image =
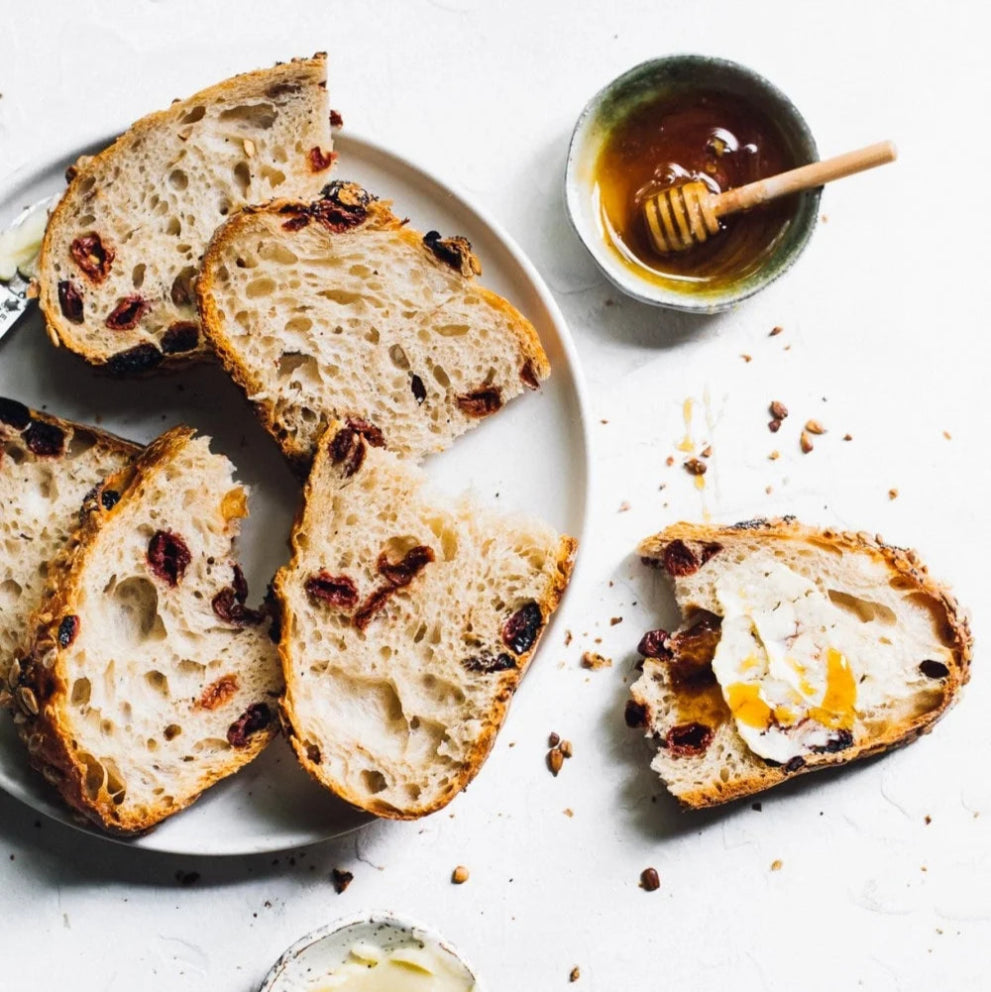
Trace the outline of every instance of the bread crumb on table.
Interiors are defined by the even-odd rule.
[[[783,863],[781,859],[775,859],[770,866],[770,871],[779,871],[783,867]]]
[[[341,894],[346,890],[353,880],[354,876],[350,871],[334,868],[331,872],[331,880],[336,893]]]
[[[582,654],[581,661],[582,667],[593,670],[599,670],[603,668],[612,667],[612,659],[591,651],[587,651]]]
[[[648,867],[641,872],[640,879],[640,887],[648,892],[657,890],[660,886],[660,880],[659,875],[656,869],[652,867]]]
[[[626,512],[630,510],[631,506],[630,501],[623,500],[618,508],[618,512]]]
[[[452,883],[458,885],[464,884],[469,878],[469,870],[464,865],[459,865],[453,869],[451,877]]]
[[[573,983],[578,981],[580,977],[580,970],[578,966],[574,966],[571,970],[569,974],[569,982]]]
[[[891,501],[897,498],[899,494],[898,488],[890,488],[888,491],[888,496]]]
[[[770,338],[779,335],[783,330],[783,326],[776,326],[772,328],[769,334]]]

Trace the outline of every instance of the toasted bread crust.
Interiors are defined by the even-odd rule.
[[[914,718],[893,723],[870,740],[838,752],[808,755],[798,768],[776,765],[752,754],[741,739],[738,745],[751,757],[749,773],[727,782],[678,793],[676,798],[686,809],[699,809],[719,805],[766,790],[798,775],[821,768],[841,765],[906,745],[929,731],[955,701],[962,686],[969,680],[973,641],[966,616],[947,587],[933,580],[915,551],[886,544],[878,536],[805,526],[792,518],[755,519],[729,527],[680,522],[642,541],[637,550],[647,562],[663,568],[665,550],[677,540],[692,548],[714,543],[725,546],[747,535],[760,542],[808,542],[839,554],[866,554],[883,565],[904,590],[916,593],[932,615],[933,623],[952,658],[939,703]],[[664,714],[654,714],[638,683],[631,687],[632,699],[646,710],[647,736],[651,736]],[[693,603],[679,602],[686,618],[696,607]],[[732,727],[732,720],[727,709],[724,720]]]
[[[11,686],[16,708],[14,718],[20,738],[25,742],[31,764],[55,787],[69,806],[110,833],[122,836],[134,836],[148,831],[162,819],[162,813],[148,808],[132,815],[122,814],[104,788],[95,799],[86,793],[86,766],[79,755],[63,709],[69,690],[60,662],[60,625],[65,617],[85,612],[77,605],[85,591],[79,587],[80,575],[101,529],[112,521],[114,512],[159,464],[195,436],[194,429],[178,425],[144,448],[129,466],[107,478],[83,505],[80,525],[62,554],[52,565],[47,596],[32,619],[33,641],[18,667],[17,678]],[[196,790],[177,799],[168,816],[192,804],[205,789],[255,758],[278,731],[275,722],[249,737],[246,746],[235,751],[227,768],[217,768],[199,779]],[[101,497],[107,490],[120,494],[109,510]]]
[[[85,323],[77,329],[65,316],[60,305],[52,262],[57,251],[65,251],[67,238],[63,232],[72,225],[72,213],[78,209],[82,189],[109,171],[120,156],[129,154],[133,144],[155,136],[159,129],[173,127],[177,112],[199,104],[212,104],[241,96],[252,97],[262,85],[276,81],[287,66],[307,68],[326,82],[326,53],[318,52],[311,58],[296,58],[272,67],[239,74],[208,87],[183,100],[174,101],[169,108],[151,113],[137,121],[106,148],[94,155],[81,157],[67,172],[69,183],[49,219],[39,258],[39,303],[45,317],[48,335],[55,346],[64,345],[90,363],[117,374],[138,375],[181,368],[211,358],[210,348],[201,339],[196,350],[173,355],[160,352],[151,363],[132,369],[114,368],[114,360],[132,348],[133,342],[115,354],[108,354],[87,342]],[[157,348],[160,342],[140,344],[142,348]]]
[[[287,689],[279,707],[284,733],[290,742],[302,766],[313,779],[355,807],[386,819],[411,820],[430,814],[442,808],[465,789],[481,768],[505,719],[509,704],[539,645],[547,624],[542,625],[538,636],[528,651],[518,656],[518,665],[490,676],[498,679],[498,690],[476,741],[450,785],[431,802],[412,801],[401,807],[360,795],[330,773],[326,766],[312,760],[298,730],[298,721],[293,704],[293,688],[294,684],[292,632],[296,618],[292,608],[293,597],[290,586],[301,567],[302,550],[296,538],[309,504],[321,497],[315,481],[328,456],[328,444],[322,443],[319,447],[313,471],[304,488],[304,498],[293,529],[291,561],[276,574],[273,589],[281,610],[281,633],[279,649]],[[557,607],[570,579],[578,546],[575,538],[560,536],[552,582],[545,596],[537,601],[543,616],[549,619]],[[340,424],[332,424],[324,436],[333,436]]]
[[[216,231],[204,254],[201,274],[196,287],[200,317],[205,335],[224,368],[248,397],[267,393],[269,385],[258,371],[249,365],[227,333],[217,298],[216,272],[222,258],[250,227],[258,215],[277,217],[310,216],[321,201],[311,204],[295,200],[279,199],[262,205],[245,207]],[[432,266],[459,273],[466,284],[481,272],[481,267],[463,239],[448,239],[459,242],[459,252],[446,260],[432,250],[425,238],[392,212],[390,201],[373,199],[356,184],[347,184],[369,199],[364,205],[366,216],[353,227],[391,232]],[[523,364],[529,363],[536,381],[541,382],[550,375],[550,365],[535,329],[509,302],[491,291],[472,282],[472,291],[486,301],[490,307],[504,315],[517,344]],[[295,471],[304,477],[313,459],[312,447],[292,436],[278,421],[275,401],[252,402],[260,422],[274,437]],[[357,411],[321,411],[332,418]],[[285,232],[287,241],[293,237],[292,232]]]

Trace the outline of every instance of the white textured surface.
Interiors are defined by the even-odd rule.
[[[277,858],[189,859],[124,849],[63,828],[0,795],[0,905],[4,986],[250,992],[282,950],[309,929],[370,907],[389,908],[434,925],[466,952],[493,989],[563,990],[574,964],[582,969],[577,989],[717,988],[772,990],[986,988],[991,934],[991,788],[987,783],[989,687],[983,667],[991,486],[985,382],[989,351],[983,300],[989,260],[986,227],[966,201],[991,153],[985,44],[974,3],[670,3],[484,3],[480,0],[271,4],[116,0],[95,6],[60,1],[5,7],[0,97],[0,177],[234,71],[322,48],[330,50],[331,98],[353,128],[405,152],[468,192],[513,233],[547,279],[572,326],[592,395],[599,485],[592,499],[598,534],[585,548],[580,584],[521,690],[491,760],[470,790],[446,811],[422,823],[373,825],[351,837]],[[624,683],[639,635],[666,599],[629,554],[638,539],[669,522],[706,511],[722,521],[773,511],[870,531],[915,547],[973,610],[978,647],[972,684],[933,736],[899,753],[835,774],[814,774],[751,805],[697,816],[680,815],[647,770],[649,751],[622,723]],[[825,191],[822,208],[827,217],[795,270],[741,309],[709,320],[673,316],[619,300],[582,252],[562,213],[561,183],[569,129],[589,94],[645,57],[698,50],[744,61],[777,83],[806,115],[824,155],[890,136],[900,145],[900,163]],[[693,435],[714,447],[705,491],[664,460],[684,434],[682,401],[695,397]],[[545,737],[552,728],[573,741],[575,754],[555,780],[543,765]],[[797,450],[798,425],[811,416],[830,428],[807,456]],[[779,435],[768,434],[766,404],[776,397],[792,410]],[[614,668],[588,673],[578,664],[586,647],[614,657]],[[338,897],[327,878],[335,865],[355,872],[352,885]],[[645,894],[636,883],[647,864],[659,869],[661,889]],[[471,869],[468,883],[452,887],[449,872],[459,863]],[[195,885],[180,886],[176,873],[199,872]],[[965,199],[944,199],[943,180]]]

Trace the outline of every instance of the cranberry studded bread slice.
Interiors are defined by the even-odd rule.
[[[98,156],[81,158],[69,171],[69,186],[49,221],[40,259],[40,301],[53,339],[113,373],[129,374],[203,357],[210,352],[201,337],[193,287],[205,245],[226,216],[248,203],[265,201],[276,195],[314,197],[325,182],[333,159],[324,54],[234,77],[140,120]]]
[[[677,631],[652,630],[640,641],[644,675],[632,686],[626,722],[643,727],[659,748],[652,765],[675,797],[688,808],[707,807],[762,791],[799,773],[845,763],[910,742],[933,727],[968,679],[972,642],[967,622],[950,592],[932,580],[914,552],[885,545],[867,535],[815,529],[789,519],[756,521],[725,528],[678,523],[640,545],[644,561],[669,575],[684,622]]]
[[[281,652],[287,686],[283,706],[283,725],[304,768],[319,782],[354,805],[384,818],[413,819],[440,809],[471,782],[489,752],[512,697],[570,577],[577,542],[534,520],[504,518],[465,499],[453,506],[424,493],[422,470],[382,448],[377,434],[356,423],[332,426],[321,442],[305,492],[305,506],[292,534],[293,560],[276,575],[275,592],[282,610]]]
[[[276,730],[276,700],[283,687],[277,652],[261,613],[246,607],[247,587],[231,546],[247,509],[245,490],[233,481],[230,461],[209,451],[209,438],[195,438],[189,428],[177,427],[160,437],[128,468],[108,478],[86,503],[83,522],[64,556],[53,566],[48,596],[33,619],[33,644],[20,667],[14,691],[18,727],[33,763],[72,806],[111,833],[141,833],[194,801],[204,789],[250,762],[266,746]]]
[[[421,236],[357,184],[334,182],[314,204],[284,200],[243,211],[219,229],[206,254],[198,289],[203,327],[222,362],[247,395],[289,459],[305,472],[322,433],[333,420],[359,419],[377,426],[391,451],[416,458],[440,450],[525,389],[536,389],[550,369],[534,328],[511,304],[475,283],[480,267],[465,238],[441,239],[436,231]]]
[[[0,702],[11,701],[5,686],[9,675],[14,685],[18,672],[10,669],[27,636],[29,619],[40,603],[52,560],[63,550],[77,524],[85,496],[109,475],[125,467],[141,450],[139,446],[104,432],[32,410],[18,401],[0,397],[0,538],[4,552],[0,564]]]

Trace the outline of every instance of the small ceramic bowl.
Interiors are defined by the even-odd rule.
[[[603,272],[623,293],[643,302],[689,312],[708,313],[723,311],[763,289],[790,268],[808,242],[817,220],[820,190],[798,194],[798,206],[789,226],[757,270],[746,277],[701,291],[687,282],[683,286],[662,284],[638,273],[608,240],[601,217],[595,178],[596,163],[612,125],[644,101],[668,92],[674,94],[695,90],[720,91],[757,105],[776,123],[789,154],[797,166],[819,159],[815,141],[802,116],[785,95],[763,77],[743,66],[727,60],[695,55],[676,55],[652,60],[634,67],[599,91],[586,106],[573,131],[566,172],[566,203],[574,229]]]
[[[439,935],[427,928],[385,912],[372,911],[353,918],[333,923],[308,934],[285,951],[266,978],[259,992],[307,992],[321,988],[321,981],[347,961],[352,948],[362,943],[372,943],[387,952],[409,947],[431,949],[459,978],[463,974],[466,986],[474,992],[486,992],[485,988],[461,954]]]

